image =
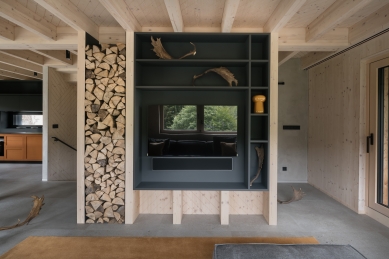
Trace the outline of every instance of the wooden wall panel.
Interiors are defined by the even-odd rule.
[[[139,212],[142,214],[171,214],[173,213],[172,206],[173,201],[172,200],[172,191],[167,190],[169,191],[140,191],[140,207]]]
[[[308,145],[308,182],[356,212],[363,212],[365,204],[365,173],[364,164],[366,151],[365,140],[367,135],[365,117],[366,109],[365,105],[366,91],[365,83],[360,79],[366,77],[361,74],[361,62],[381,52],[389,50],[389,34],[387,33],[313,68],[309,70],[309,122]]]
[[[77,105],[76,101],[77,95],[77,88],[67,82],[62,78],[62,74],[58,72],[53,68],[49,68],[48,75],[48,148],[48,181],[63,180],[76,180],[76,160],[77,152],[64,145],[59,142],[54,142],[53,137],[59,138],[73,147],[76,147],[77,141]],[[59,124],[58,128],[53,129],[51,124]]]
[[[183,214],[220,214],[220,191],[183,191]]]
[[[255,191],[255,192],[232,191],[231,190],[229,199],[230,209],[230,214],[233,215],[259,215],[263,214],[263,192],[259,192]]]

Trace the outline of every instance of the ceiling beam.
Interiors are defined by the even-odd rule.
[[[16,74],[6,71],[0,70],[0,76],[3,76],[15,79],[22,80],[35,80],[29,77],[24,76]]]
[[[389,28],[389,3],[379,10],[371,14],[349,28],[349,41],[352,45],[357,43],[382,31]]]
[[[182,32],[184,31],[184,27],[182,15],[179,0],[164,0],[165,5],[169,15],[174,32]]]
[[[15,41],[5,40],[0,38],[0,49],[13,49],[11,50],[20,49],[24,50],[29,49],[44,49],[46,50],[51,49],[55,50],[76,49],[77,47],[77,32],[73,29],[69,27],[57,27],[57,41],[48,40],[41,37],[21,27],[15,27]]]
[[[12,40],[13,42],[15,35],[15,26],[14,26],[8,21],[0,17],[0,38],[1,38],[8,40]]]
[[[33,0],[44,8],[53,14],[71,27],[78,31],[85,31],[98,40],[99,34],[99,29],[97,25],[85,14],[76,6],[72,2],[68,0]]]
[[[362,8],[373,0],[338,0],[335,2],[321,14],[312,22],[307,26],[306,31],[306,41],[309,42],[316,40],[345,20],[354,14]]]
[[[237,11],[239,6],[240,0],[226,0],[225,2],[224,9],[221,26],[221,31],[226,33],[231,32],[232,27],[234,22]]]
[[[2,53],[0,53],[0,63],[2,63],[17,67],[42,74],[43,72],[43,70],[42,66],[26,62],[17,58],[12,57]]]
[[[20,68],[16,67],[6,64],[0,63],[0,70],[1,70],[13,73],[20,75],[29,77],[33,79],[41,79],[41,81],[43,77],[42,74],[38,74],[35,76],[34,77],[34,72]]]
[[[134,32],[139,32],[143,29],[142,28],[141,26],[124,0],[99,0],[100,2],[106,9],[116,20],[125,30],[136,31]]]
[[[48,40],[56,41],[57,35],[56,26],[50,23],[43,18],[37,15],[22,5],[15,1],[11,0],[2,0],[0,4],[0,16],[44,38]]]
[[[280,66],[281,65],[287,61],[292,58],[300,52],[298,51],[287,51],[289,52],[280,51],[278,57],[278,61],[279,61],[278,65]]]
[[[289,21],[296,13],[306,1],[307,0],[283,0],[278,4],[276,8],[272,14],[268,19],[265,25],[264,26],[264,31],[269,32],[277,32],[285,26]]]
[[[304,69],[305,69],[323,60],[336,53],[337,52],[313,52],[309,53],[301,58],[301,68]]]
[[[0,80],[15,80],[15,79],[8,77],[4,76],[0,76]]]
[[[0,50],[0,53],[2,53],[22,60],[28,62],[38,65],[44,65],[44,57],[38,54],[28,50]]]
[[[32,51],[48,58],[56,60],[65,64],[73,65],[73,58],[71,52],[70,55],[70,60],[66,59],[66,51],[64,50],[32,50]]]

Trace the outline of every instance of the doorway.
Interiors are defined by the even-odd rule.
[[[373,209],[389,217],[389,188],[388,190],[389,166],[388,158],[389,150],[389,135],[388,131],[389,127],[389,56],[369,64],[369,132],[367,138],[367,149],[369,161],[368,186],[368,206]]]

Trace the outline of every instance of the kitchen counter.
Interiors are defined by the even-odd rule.
[[[13,134],[31,134],[42,135],[42,132],[0,132],[0,135],[4,135],[8,134],[6,135]]]

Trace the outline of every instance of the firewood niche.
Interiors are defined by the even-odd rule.
[[[124,223],[125,175],[125,104],[126,80],[125,75],[126,51],[125,44],[118,43],[114,45],[103,44],[98,46],[86,46],[86,75],[85,98],[85,167],[85,205],[86,223]]]

